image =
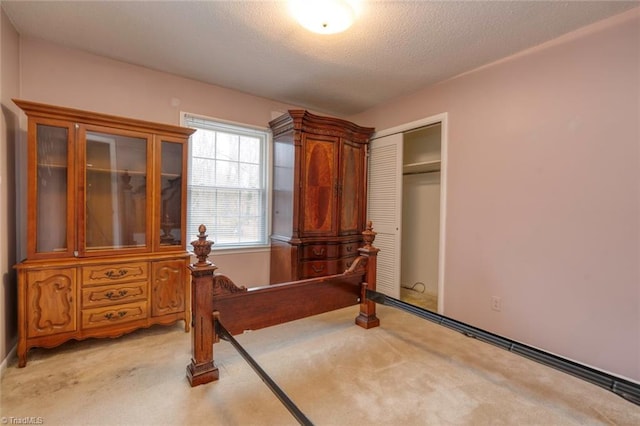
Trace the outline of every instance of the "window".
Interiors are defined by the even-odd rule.
[[[267,245],[268,202],[267,179],[267,145],[269,133],[265,130],[218,121],[185,113],[184,120],[185,126],[197,129],[190,139],[187,220],[188,243],[197,239],[197,230],[200,224],[204,224],[207,228],[208,239],[214,242],[213,249],[254,247]]]

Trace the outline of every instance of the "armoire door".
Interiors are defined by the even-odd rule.
[[[364,156],[365,152],[363,145],[349,142],[345,141],[341,144],[340,167],[340,175],[339,197],[341,205],[339,209],[340,215],[338,235],[359,235],[365,227],[365,219],[364,214],[366,201],[364,183],[365,182],[364,169],[365,160]]]
[[[339,142],[338,138],[304,133],[302,143],[303,161],[301,173],[301,179],[302,183],[300,191],[301,200],[300,207],[300,237],[325,236],[335,236],[337,232],[338,178],[338,166]]]

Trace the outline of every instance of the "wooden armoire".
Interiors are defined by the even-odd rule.
[[[339,273],[343,272],[357,256],[366,219],[366,159],[369,140],[374,130],[340,119],[315,115],[304,110],[291,110],[270,122],[274,142],[273,161],[273,204],[271,248],[270,280],[272,284]]]

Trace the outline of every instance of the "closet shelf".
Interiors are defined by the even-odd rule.
[[[403,174],[413,174],[422,173],[435,172],[440,171],[441,165],[441,160],[434,160],[430,161],[416,163],[404,164],[403,167]]]

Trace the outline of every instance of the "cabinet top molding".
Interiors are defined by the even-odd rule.
[[[106,114],[64,107],[17,99],[12,99],[14,103],[24,111],[29,117],[36,117],[68,120],[73,122],[84,123],[88,123],[115,128],[119,128],[144,132],[149,133],[156,133],[161,132],[164,134],[180,137],[188,136],[195,132],[195,129],[172,125],[141,120]]]
[[[310,128],[314,134],[323,134],[331,136],[344,137],[350,138],[353,142],[364,143],[368,143],[369,139],[376,129],[372,128],[359,126],[353,123],[342,119],[330,117],[326,117],[313,114],[305,110],[289,110],[288,112],[270,122],[269,125],[272,130],[274,137],[281,134],[293,130],[306,132]]]

